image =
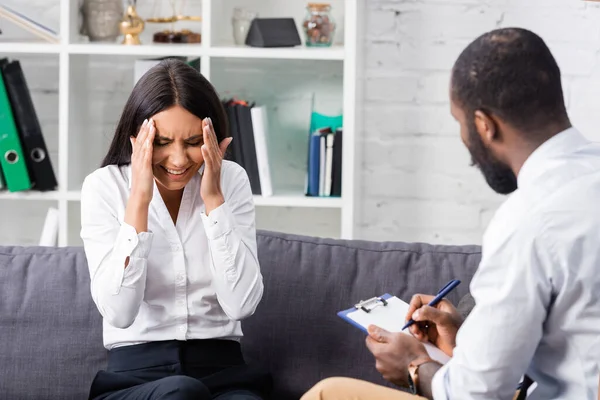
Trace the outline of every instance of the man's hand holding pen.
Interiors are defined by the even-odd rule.
[[[430,295],[416,294],[411,299],[405,320],[408,321],[412,318],[415,322],[409,328],[412,335],[422,342],[430,342],[440,349],[449,356],[453,356],[453,351],[456,344],[456,337],[458,330],[462,324],[463,318],[454,306],[448,300],[443,299],[433,306],[428,305],[435,297]]]

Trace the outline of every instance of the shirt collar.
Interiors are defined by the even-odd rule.
[[[526,160],[519,172],[518,177],[518,188],[527,186],[537,177],[545,171],[546,163],[551,159],[557,156],[570,153],[583,146],[590,143],[576,128],[570,127],[547,140],[538,147]]]

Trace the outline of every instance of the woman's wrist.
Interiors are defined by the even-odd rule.
[[[133,190],[126,207],[124,222],[134,227],[137,233],[145,232],[149,229],[147,227],[148,223],[148,215],[149,203],[143,196],[135,195]]]
[[[206,214],[209,215],[212,211],[220,206],[225,202],[224,197],[222,194],[218,194],[220,195],[212,196],[204,201],[206,209]]]
[[[149,207],[149,205],[151,201],[151,197],[136,189],[135,185],[131,190],[129,200],[129,202],[133,202],[136,206],[143,207]]]

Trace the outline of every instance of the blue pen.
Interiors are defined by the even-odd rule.
[[[432,307],[436,305],[449,293],[462,282],[456,279],[452,280],[441,289],[436,296],[428,305]],[[402,331],[410,326],[416,322],[412,318],[403,326]]]

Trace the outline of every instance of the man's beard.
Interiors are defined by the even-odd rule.
[[[496,192],[500,194],[508,194],[514,192],[517,188],[517,179],[514,173],[510,167],[495,157],[490,150],[486,148],[476,129],[474,122],[470,122],[468,127],[469,143],[467,146],[472,158],[472,164],[480,169],[488,185]]]

